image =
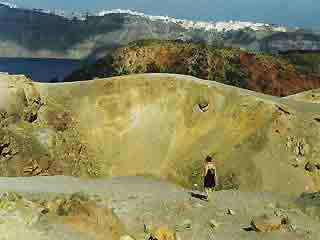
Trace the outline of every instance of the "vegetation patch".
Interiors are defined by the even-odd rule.
[[[172,73],[190,75],[203,79],[215,81],[272,95],[281,96],[286,96],[310,89],[320,87],[320,76],[315,76],[299,69],[295,62],[283,56],[277,56],[259,53],[250,53],[246,51],[235,48],[211,48],[203,44],[199,44],[188,42],[182,42],[170,40],[159,40],[150,39],[132,42],[126,46],[116,49],[105,57],[93,64],[76,71],[66,78],[65,81],[71,81],[88,80],[96,78],[103,78],[115,76],[143,73]]]

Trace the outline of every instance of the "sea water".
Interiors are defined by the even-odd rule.
[[[12,74],[22,74],[27,76],[34,81],[41,82],[49,82],[54,79],[58,81],[62,81],[65,77],[82,66],[83,62],[81,60],[71,59],[57,59],[35,58],[6,58],[0,57],[0,72]]]

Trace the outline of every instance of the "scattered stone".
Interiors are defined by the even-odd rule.
[[[235,211],[231,209],[227,209],[227,215],[235,215]]]
[[[8,147],[4,147],[1,153],[4,155],[6,155],[10,153],[10,149]]]
[[[278,217],[282,216],[282,214],[283,214],[281,210],[278,209],[274,211],[274,215]]]
[[[211,219],[209,222],[210,227],[214,229],[218,227],[220,224],[215,221],[216,220]]]
[[[0,201],[6,201],[15,202],[22,199],[22,196],[19,194],[12,192],[5,192],[1,194],[0,197]]]
[[[14,156],[19,152],[18,147],[16,140],[12,137],[9,136],[9,132],[8,134],[2,135],[0,137],[0,160],[6,160],[10,159]]]
[[[190,230],[192,227],[192,221],[189,219],[184,220],[180,225],[179,223],[176,227],[176,231],[177,231],[180,232],[178,231]]]
[[[297,167],[301,166],[305,163],[306,159],[304,156],[300,156],[300,155],[296,157],[289,163],[292,165],[292,166],[297,168]]]
[[[289,217],[287,216],[283,216],[281,220],[281,224],[283,225],[287,225],[291,223],[291,221]]]
[[[198,104],[199,108],[202,112],[207,112],[209,109],[209,104],[207,102],[203,102],[203,103]]]
[[[297,226],[293,224],[292,223],[289,227],[292,231],[296,231],[297,230]]]
[[[272,232],[280,230],[282,221],[283,220],[279,217],[272,217],[265,215],[261,215],[263,216],[255,217],[253,218],[251,222],[251,227],[254,231],[259,232]]]
[[[295,155],[299,157],[307,155],[309,152],[309,146],[304,138],[300,139],[294,136],[292,136],[287,138],[287,142],[286,144],[287,148],[292,149],[292,150],[295,154]]]
[[[298,166],[300,165],[296,162],[291,162],[290,165],[296,168],[300,167]]]
[[[48,214],[49,213],[49,209],[47,208],[43,208],[41,211],[42,214]]]
[[[42,173],[42,169],[37,166],[34,170],[33,173],[33,175],[37,176],[41,174]]]
[[[314,172],[318,169],[317,168],[315,164],[311,162],[307,162],[305,166],[305,170],[310,172]]]
[[[47,212],[47,217],[53,221],[59,218],[59,222],[71,226],[75,230],[81,232],[91,232],[95,236],[110,236],[109,240],[110,239],[120,239],[121,236],[125,237],[127,235],[123,225],[118,217],[112,209],[105,207],[101,207],[96,204],[96,202],[91,200],[89,195],[79,192],[70,195],[58,195],[53,200],[49,199],[47,203],[43,205],[48,209],[44,212]],[[130,240],[130,238],[123,238],[126,239]]]
[[[87,196],[84,192],[76,192],[71,195],[70,200],[86,201],[90,201],[89,200],[88,194]]]
[[[157,228],[156,229],[152,235],[153,236],[158,240],[176,240],[176,235],[175,231],[174,231],[167,226],[161,226]]]
[[[138,199],[138,195],[136,194],[131,194],[133,195],[129,195],[128,198],[129,199]]]

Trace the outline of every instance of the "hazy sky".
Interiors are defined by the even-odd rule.
[[[306,26],[320,26],[320,0],[159,0],[70,0],[7,0],[7,2],[12,2],[24,7],[39,8],[55,8],[78,9],[98,9],[129,8],[135,10],[141,11],[148,14],[157,15],[167,15],[180,18],[210,20],[242,20],[259,21],[271,23],[278,23],[287,25]]]

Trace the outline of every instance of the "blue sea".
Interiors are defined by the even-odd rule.
[[[30,58],[6,58],[0,57],[0,72],[6,72],[10,74],[23,74],[29,77],[34,81],[41,82],[48,82],[54,78],[59,81],[61,81],[68,75],[72,72],[82,67],[83,62],[81,60],[65,59],[52,59]]]

